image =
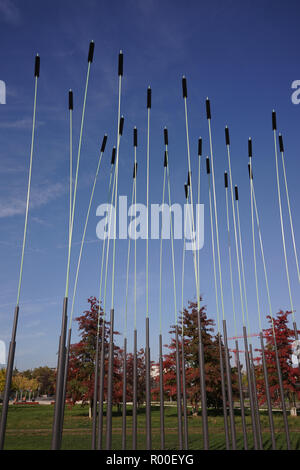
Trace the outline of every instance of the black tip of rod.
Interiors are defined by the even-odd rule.
[[[186,199],[188,199],[188,185],[186,184],[184,184],[185,196]]]
[[[107,134],[105,134],[103,138],[103,139],[101,147],[101,152],[104,153],[106,145],[107,139]]]
[[[248,163],[248,168],[249,178],[252,179],[253,179],[253,174],[252,165],[251,167],[250,163]]]
[[[206,100],[206,111],[207,119],[211,119],[211,114],[210,101],[207,97]]]
[[[164,129],[164,144],[167,145],[168,145],[168,131],[166,127]]]
[[[279,144],[280,152],[284,152],[284,148],[282,134],[280,133],[278,138],[279,140]]]
[[[123,53],[124,52],[120,51],[118,61],[118,76],[123,76]]]
[[[91,41],[89,46],[88,61],[88,62],[92,63],[93,62],[94,50],[95,45],[94,41]]]
[[[165,151],[164,156],[164,167],[167,167],[168,165],[168,155],[167,151]]]
[[[235,200],[238,201],[239,199],[238,188],[235,184]]]
[[[209,157],[206,157],[206,170],[207,174],[210,174],[210,164]]]
[[[248,140],[248,154],[249,158],[252,158],[252,140],[250,137]]]
[[[183,98],[187,98],[187,81],[185,76],[183,76],[182,81],[182,86]]]
[[[34,75],[35,77],[39,77],[40,71],[40,56],[37,54],[35,58],[35,66]]]
[[[228,175],[226,171],[224,174],[224,180],[225,188],[228,188]]]
[[[229,146],[230,144],[229,130],[227,126],[225,128],[225,136],[226,146]]]
[[[276,117],[276,113],[273,109],[272,114],[272,129],[275,130],[277,129],[277,122]]]
[[[147,109],[150,109],[152,104],[152,91],[150,85],[147,90]]]
[[[123,132],[124,122],[124,118],[122,115],[120,119],[119,130],[119,135],[122,136]]]
[[[112,150],[112,152],[111,165],[114,165],[115,161],[116,151],[116,147],[114,146]]]
[[[187,184],[190,188],[191,182],[191,172],[188,172]]]
[[[73,91],[71,90],[69,90],[69,110],[73,110]]]
[[[137,162],[134,163],[133,175],[133,179],[135,179],[137,174]]]
[[[137,147],[137,129],[138,128],[134,127],[133,132],[133,143],[134,147]]]
[[[202,156],[202,139],[201,136],[198,140],[198,156]]]

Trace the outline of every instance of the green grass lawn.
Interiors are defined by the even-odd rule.
[[[14,405],[9,408],[5,449],[49,449],[51,444],[51,436],[53,413],[53,406],[41,405],[30,406],[22,405]],[[91,421],[88,416],[88,407],[77,405],[72,408],[66,407],[62,448],[84,450],[91,449]],[[176,407],[167,406],[165,410],[165,434],[166,450],[178,450],[177,417]],[[223,416],[211,411],[209,415],[210,448],[218,450],[225,449],[223,421]],[[189,432],[189,449],[202,449],[202,437],[201,416],[189,416],[188,420]],[[152,407],[152,439],[153,449],[160,449],[160,419],[159,407]],[[113,449],[121,449],[122,416],[114,408],[113,421],[113,434],[112,443]],[[277,449],[286,449],[285,438],[282,416],[280,412],[274,412],[274,421],[276,433]],[[289,423],[292,445],[292,449],[300,449],[300,417],[289,417]],[[145,427],[145,408],[140,408],[138,415],[138,449],[145,449],[146,442]],[[261,421],[264,449],[271,449],[271,444],[269,435],[268,418],[267,413],[261,412]],[[241,423],[241,419],[237,411],[236,418],[237,441],[239,449],[243,449],[243,441]],[[131,410],[129,406],[127,421],[127,448],[131,450],[132,437],[131,433],[132,425]],[[250,449],[252,446],[251,418],[247,415],[248,441]]]

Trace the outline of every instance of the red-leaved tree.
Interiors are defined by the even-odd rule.
[[[283,383],[285,393],[285,397],[289,402],[291,406],[295,406],[296,398],[300,399],[300,392],[297,386],[300,378],[299,368],[292,365],[292,343],[295,339],[294,335],[294,331],[290,329],[288,325],[290,312],[280,310],[274,318],[274,328]],[[267,316],[268,321],[271,325],[269,329],[263,329],[265,341],[265,352],[268,371],[269,387],[272,400],[274,404],[279,404],[281,399],[279,391],[279,386],[275,355],[274,338],[272,322],[271,316]],[[266,401],[265,383],[263,377],[262,366],[260,362],[260,358],[256,358],[258,365],[256,366],[257,378],[258,398],[262,404]],[[262,351],[258,349],[256,351]]]

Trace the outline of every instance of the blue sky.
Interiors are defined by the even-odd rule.
[[[74,92],[74,148],[77,149],[89,40],[95,40],[95,54],[91,72],[83,141],[74,231],[74,245],[71,269],[71,287],[73,281],[86,210],[103,134],[108,133],[107,149],[101,168],[89,225],[80,274],[75,313],[80,313],[87,307],[86,298],[98,294],[102,244],[96,237],[96,206],[106,201],[111,151],[116,142],[118,77],[117,64],[119,49],[124,51],[124,74],[121,109],[126,119],[120,151],[120,195],[131,195],[133,158],[132,129],[136,124],[139,131],[138,163],[138,202],[146,201],[146,90],[149,84],[153,89],[151,121],[150,201],[159,203],[162,197],[163,159],[163,126],[169,128],[169,156],[173,202],[183,203],[183,187],[187,173],[187,160],[181,78],[184,73],[188,81],[188,98],[194,193],[197,180],[197,139],[202,135],[204,156],[209,152],[205,102],[206,95],[211,99],[217,195],[224,283],[225,311],[230,335],[234,334],[229,280],[223,175],[228,165],[223,131],[226,124],[230,127],[233,177],[240,190],[240,204],[251,331],[258,331],[251,238],[249,190],[247,167],[247,139],[253,137],[255,187],[259,207],[269,273],[273,310],[290,308],[280,232],[271,118],[272,108],[276,109],[279,129],[284,135],[287,171],[297,243],[300,232],[300,223],[297,217],[297,202],[299,198],[299,119],[300,107],[291,103],[291,83],[300,78],[299,61],[299,4],[295,0],[284,4],[278,1],[200,1],[158,0],[99,2],[95,0],[43,0],[0,0],[0,77],[7,85],[7,104],[0,106],[0,217],[1,221],[0,250],[1,267],[0,276],[0,338],[9,343],[16,295],[24,219],[32,119],[34,55],[39,52],[41,58],[31,200],[16,352],[16,366],[21,369],[46,364],[55,367],[65,282],[68,227],[68,122],[67,93],[71,87]],[[205,244],[200,254],[201,290],[210,315],[216,319],[208,206],[208,188],[203,159],[201,185],[201,200],[205,205]],[[150,290],[151,348],[155,357],[158,346],[159,241],[150,241]],[[117,241],[116,296],[116,329],[123,332],[127,241]],[[165,334],[174,319],[170,243],[164,243],[164,264],[163,329]],[[145,293],[145,241],[138,241],[138,311],[139,345],[144,343]],[[300,299],[286,209],[284,205],[292,288],[297,319]],[[185,301],[195,298],[195,285],[192,258],[190,254],[186,260]],[[175,241],[178,301],[180,307],[182,241]],[[267,307],[262,267],[259,262],[259,274],[262,309],[265,315]],[[132,289],[129,301],[129,330],[132,325]],[[237,294],[238,330],[243,330]],[[238,293],[236,266],[234,261],[234,282]]]

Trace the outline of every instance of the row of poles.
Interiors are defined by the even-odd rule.
[[[112,448],[112,422],[114,355],[114,310],[116,237],[112,238],[112,260],[111,303],[109,323],[109,340],[107,345],[106,331],[107,289],[110,241],[112,233],[116,228],[120,145],[124,126],[124,118],[121,114],[121,105],[123,66],[123,54],[121,50],[118,60],[118,85],[117,140],[112,152],[108,192],[108,199],[115,208],[114,214],[110,211],[107,238],[103,240],[101,259],[95,357],[92,434],[92,449],[103,449],[104,419],[104,378],[107,373],[106,424],[105,446],[108,450]],[[56,383],[56,391],[51,446],[53,450],[61,448],[74,306],[85,237],[98,176],[107,141],[107,134],[103,137],[84,226],[77,266],[68,328],[68,306],[71,251],[81,150],[90,72],[94,54],[94,41],[89,45],[88,62],[74,181],[73,176],[73,92],[69,90],[70,156],[70,172],[69,231],[65,294],[63,301],[61,329],[59,341]],[[250,335],[246,282],[240,219],[238,187],[233,185],[229,128],[225,127],[225,138],[229,171],[224,173],[228,250],[232,304],[235,332],[237,337],[237,325],[233,271],[233,252],[235,250],[243,330],[247,383],[250,408],[253,444],[255,449],[263,449],[263,442],[252,345],[247,343]],[[206,157],[212,254],[218,335],[218,342],[226,449],[237,449],[237,441],[232,379],[223,291],[222,263],[220,250],[218,212],[215,179],[211,107],[208,97],[206,103],[210,155]],[[188,421],[188,400],[186,388],[186,373],[183,310],[186,239],[183,240],[181,296],[182,323],[178,325],[174,240],[171,210],[171,190],[169,166],[168,129],[163,128],[164,144],[162,206],[168,200],[170,211],[170,230],[174,303],[178,432],[178,449],[188,449],[189,444]],[[271,317],[276,366],[287,449],[291,447],[278,347],[274,323],[265,255],[257,202],[254,188],[252,155],[252,139],[248,140],[248,164],[254,270],[262,363],[272,448],[277,449],[262,326],[257,267],[256,234],[258,235],[261,259],[263,266],[267,295],[269,313]],[[20,297],[27,230],[35,131],[37,88],[40,71],[40,57],[36,55],[34,74],[35,80],[33,117],[29,172],[25,220],[17,298],[8,357],[6,379],[0,426],[0,449],[4,448],[4,443],[15,353]],[[204,352],[201,318],[200,269],[199,251],[193,237],[193,259],[197,305],[199,371],[202,421],[203,449],[209,449],[209,435]],[[146,427],[146,449],[152,449],[151,410],[151,371],[149,307],[149,243],[146,237],[146,302],[145,337]],[[137,268],[137,249],[135,236],[134,243],[134,292],[132,449],[138,449],[137,409],[138,405],[137,300],[136,294]],[[186,139],[188,179],[184,187],[185,203],[193,207],[194,199],[200,204],[200,192],[202,149],[202,138],[198,142],[198,187],[197,198],[193,198],[192,172],[189,130],[187,80],[182,78]],[[164,382],[162,319],[163,226],[161,227],[160,240],[159,343],[160,447],[165,449]],[[130,236],[128,242],[126,274],[126,290],[124,312],[122,450],[127,448],[127,354],[128,300],[131,242]],[[287,256],[279,175],[276,114],[273,110],[272,123],[281,232],[295,339],[299,338],[294,312]],[[249,437],[247,432],[245,401],[238,344],[236,340],[238,386],[244,449],[249,449]],[[285,164],[283,139],[280,133],[278,139],[282,162],[291,233],[299,283],[300,276]],[[148,86],[147,94],[146,205],[149,210],[150,126],[152,91]],[[134,160],[131,202],[137,204],[137,158],[138,134],[136,126],[133,131]],[[196,235],[193,209],[188,214],[190,232]],[[230,214],[230,204],[232,212],[234,244],[231,239]],[[104,367],[108,356],[108,370]]]

